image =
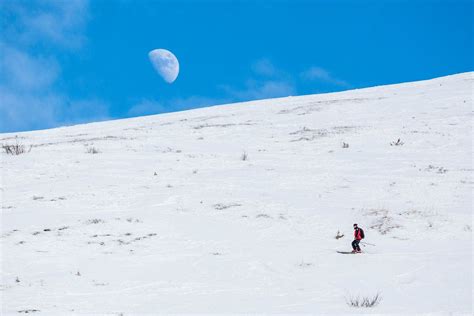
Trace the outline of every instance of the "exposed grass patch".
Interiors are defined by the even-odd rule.
[[[382,299],[381,295],[378,293],[372,297],[358,297],[360,296],[354,297],[350,297],[346,299],[346,303],[350,306],[352,307],[359,308],[363,307],[366,308],[370,308],[374,307],[378,305]]]
[[[86,221],[86,224],[96,224],[105,223],[105,221],[101,219],[90,219]]]
[[[89,147],[86,149],[86,153],[95,154],[97,154],[101,152],[95,147]]]
[[[394,141],[389,144],[392,146],[400,146],[404,145],[404,142],[400,140],[402,139],[398,138],[397,141]]]
[[[213,205],[214,209],[219,210],[223,210],[234,207],[240,207],[241,205],[242,204],[234,203],[228,204],[218,203]]]
[[[13,155],[19,155],[31,151],[32,147],[31,144],[28,150],[26,149],[25,145],[22,144],[18,142],[18,139],[15,144],[3,144],[2,147],[6,154]]]

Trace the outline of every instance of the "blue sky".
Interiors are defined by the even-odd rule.
[[[25,131],[95,121],[152,114],[232,102],[292,95],[320,93],[425,79],[473,70],[473,1],[463,0],[438,1],[432,0],[388,1],[189,1],[101,0],[93,1],[71,0],[67,1],[3,0],[0,5],[0,132]],[[172,85],[164,82],[154,70],[148,58],[148,51],[162,47],[173,52],[180,61],[180,75]]]

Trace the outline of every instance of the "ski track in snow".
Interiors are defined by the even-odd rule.
[[[309,313],[318,314],[389,313],[402,315],[423,313],[472,314],[472,170],[473,72],[430,80],[327,94],[263,100],[166,114],[21,133],[0,134],[0,144],[22,143],[32,151],[16,156],[1,153],[1,250],[2,276],[0,296],[3,315],[29,313],[49,315],[84,314],[229,313]],[[351,250],[352,223],[357,222],[365,231],[368,245],[362,245],[363,254],[344,256],[335,252]],[[350,297],[372,296],[380,292],[383,300],[374,308],[351,308],[346,303]],[[345,236],[336,240],[337,231]]]

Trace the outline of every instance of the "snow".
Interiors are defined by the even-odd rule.
[[[472,128],[474,72],[430,80],[335,93],[273,99],[205,108],[189,111],[21,133],[0,134],[0,144],[22,143],[32,151],[17,156],[1,153],[2,183],[1,248],[2,278],[0,289],[3,315],[33,310],[46,315],[82,314],[207,313],[392,313],[396,314],[437,313],[471,314],[473,301],[472,244]],[[349,250],[354,222],[365,230],[367,244],[362,255],[343,255],[336,252]],[[379,292],[383,300],[374,308],[352,308],[346,302],[351,297],[373,296]],[[346,236],[336,240],[337,231]],[[393,145],[399,138],[403,145]],[[99,153],[88,153],[94,147]]]

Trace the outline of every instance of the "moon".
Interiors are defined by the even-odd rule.
[[[175,55],[171,52],[165,49],[154,49],[148,53],[149,58],[153,66],[158,73],[166,82],[170,84],[174,82],[178,76],[179,72],[179,64],[178,60]]]

